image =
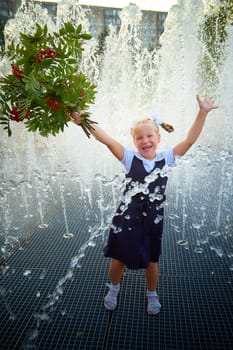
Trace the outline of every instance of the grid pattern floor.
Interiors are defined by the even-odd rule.
[[[232,273],[223,257],[219,257],[213,249],[204,249],[204,254],[198,254],[184,246],[176,245],[181,233],[175,231],[169,220],[165,222],[165,233],[163,239],[163,252],[160,263],[160,278],[158,290],[162,307],[160,314],[154,317],[147,314],[146,309],[144,271],[126,270],[122,282],[118,307],[114,312],[108,312],[103,305],[103,298],[107,291],[106,282],[108,282],[108,260],[101,255],[104,242],[103,235],[95,240],[96,245],[87,248],[80,260],[80,265],[72,269],[70,265],[71,258],[77,254],[85,241],[88,229],[88,222],[79,220],[79,234],[70,239],[65,239],[61,232],[64,228],[58,213],[51,217],[48,228],[44,229],[36,229],[27,241],[2,267],[0,283],[0,350],[27,349],[55,350],[64,349],[99,349],[126,350],[139,349],[180,350],[184,349],[207,350],[232,349],[233,339],[233,282]],[[76,224],[72,211],[69,220],[72,232]],[[219,236],[220,244],[226,244],[224,237]]]

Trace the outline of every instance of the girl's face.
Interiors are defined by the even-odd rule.
[[[134,130],[134,135],[133,137],[134,143],[137,149],[142,156],[147,159],[152,159],[156,156],[156,152],[158,145],[160,141],[160,135],[156,128],[152,125],[144,123],[137,125]]]

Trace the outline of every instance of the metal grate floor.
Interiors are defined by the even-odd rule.
[[[64,239],[65,226],[58,210],[50,213],[47,219],[49,226],[45,229],[37,228],[20,249],[2,266],[0,278],[0,350],[29,349],[55,350],[64,349],[96,349],[129,350],[136,349],[183,350],[232,349],[233,339],[233,300],[233,277],[228,258],[218,256],[214,250],[203,244],[203,254],[197,253],[189,246],[177,245],[181,233],[174,230],[174,219],[166,219],[163,240],[163,252],[160,263],[159,295],[162,306],[160,314],[154,317],[146,314],[146,307],[144,273],[140,271],[126,270],[122,283],[117,310],[109,312],[103,307],[103,298],[107,291],[106,282],[108,282],[108,260],[102,256],[104,234],[95,240],[96,245],[88,247],[80,261],[81,267],[72,269],[72,277],[65,278],[70,271],[70,259],[75,256],[86,240],[89,224],[84,218],[77,223],[73,211],[68,209],[69,215],[70,231],[74,233],[78,225],[78,233],[70,239]],[[223,235],[213,238],[220,247],[228,244]],[[186,225],[187,235],[190,226],[188,221]],[[60,281],[61,289],[57,288]]]

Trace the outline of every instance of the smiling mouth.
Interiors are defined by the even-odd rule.
[[[144,146],[143,145],[142,150],[148,150],[152,148],[152,145],[148,145],[150,146]]]

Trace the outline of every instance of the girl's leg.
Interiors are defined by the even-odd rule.
[[[146,279],[147,289],[150,291],[155,291],[157,288],[158,283],[159,273],[158,263],[154,262],[150,262],[149,266],[148,267],[145,271],[145,275]]]
[[[118,260],[114,259],[112,259],[109,268],[109,274],[111,281],[113,285],[117,285],[120,284],[121,279],[124,271],[125,265],[125,264]]]
[[[111,281],[110,289],[106,296],[105,295],[104,303],[105,307],[109,310],[113,310],[116,308],[117,304],[117,296],[119,292],[120,288],[120,284],[121,278],[123,274],[125,266],[123,263],[115,259],[112,259],[109,268],[109,273]]]
[[[159,273],[158,263],[152,262],[151,261],[148,267],[145,271],[146,282],[147,286],[147,299],[148,301],[147,312],[152,315],[158,314],[162,305],[159,302],[158,296],[156,291],[158,283]]]

